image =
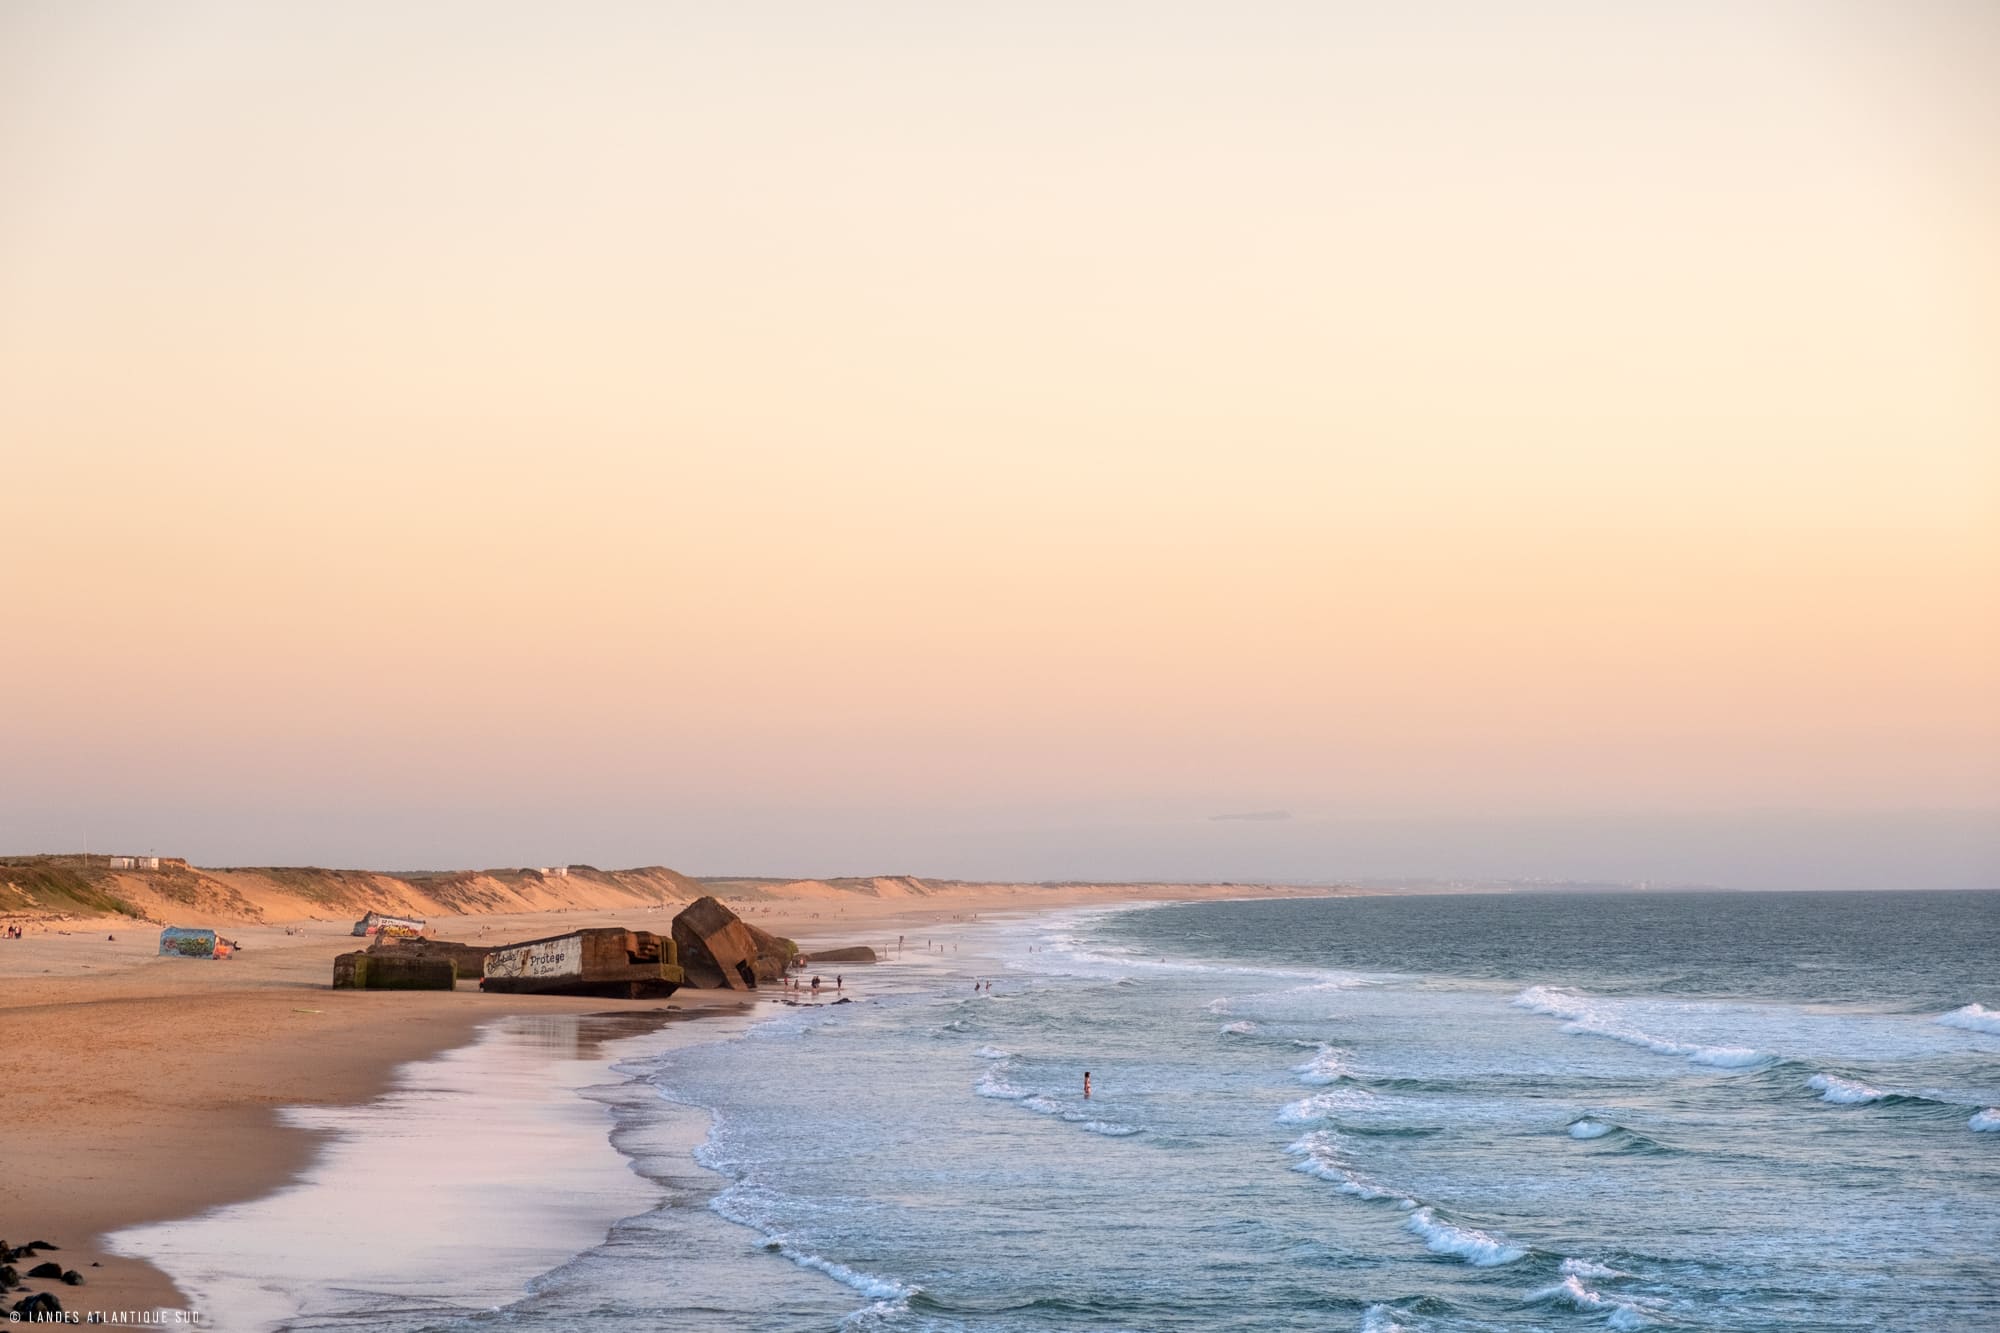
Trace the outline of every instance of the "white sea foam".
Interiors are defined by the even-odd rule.
[[[1258,1024],[1248,1020],[1239,1020],[1225,1025],[1221,1030],[1222,1034],[1233,1035],[1250,1035],[1256,1033],[1259,1029]]]
[[[1309,1085],[1322,1085],[1334,1083],[1346,1076],[1348,1071],[1334,1048],[1324,1043],[1319,1043],[1315,1057],[1292,1067],[1292,1072],[1296,1074],[1299,1082]]]
[[[981,1097],[1009,1101],[1039,1114],[1058,1118],[1090,1132],[1109,1137],[1128,1137],[1144,1132],[1143,1128],[1095,1118],[1083,1110],[1072,1107],[1056,1097],[1018,1087],[1007,1081],[998,1071],[997,1065],[984,1073],[972,1090]],[[983,1053],[991,1055],[996,1048],[987,1048]],[[1005,1059],[1006,1053],[1000,1052],[999,1056]]]
[[[1560,1266],[1561,1274],[1585,1279],[1604,1280],[1622,1278],[1630,1275],[1621,1271],[1593,1261],[1576,1258],[1565,1258]]]
[[[903,1301],[915,1294],[917,1288],[863,1272],[817,1255],[800,1251],[783,1241],[773,1238],[765,1247],[774,1250],[802,1267],[816,1270],[875,1300]]]
[[[1606,1322],[1611,1329],[1634,1330],[1647,1327],[1651,1322],[1642,1303],[1634,1299],[1614,1297],[1588,1287],[1578,1273],[1569,1273],[1556,1285],[1534,1293],[1532,1298],[1565,1304],[1581,1312],[1607,1315]]]
[[[973,1090],[979,1096],[996,1099],[1018,1101],[1026,1095],[1025,1091],[1009,1083],[994,1071],[988,1070],[975,1085]]]
[[[1618,1022],[1605,1005],[1579,993],[1560,988],[1537,985],[1525,989],[1512,1001],[1515,1006],[1564,1020],[1564,1031],[1571,1034],[1603,1037],[1700,1064],[1724,1068],[1742,1068],[1765,1062],[1771,1057],[1750,1047],[1707,1045],[1672,1040]]]
[[[1396,1321],[1392,1310],[1384,1305],[1377,1304],[1369,1307],[1364,1313],[1359,1329],[1359,1333],[1408,1333],[1406,1326]]]
[[[1976,1132],[1993,1132],[2000,1131],[2000,1107],[1983,1109],[1969,1118],[1968,1128]]]
[[[1807,1080],[1807,1087],[1821,1093],[1821,1100],[1835,1105],[1859,1105],[1880,1100],[1892,1094],[1859,1082],[1825,1074],[1815,1074]]]
[[[1011,1058],[1012,1053],[994,1046],[981,1046],[974,1053],[977,1058],[991,1060],[1005,1060]]]
[[[1367,1201],[1392,1200],[1407,1208],[1416,1206],[1415,1201],[1369,1179],[1345,1165],[1340,1139],[1329,1130],[1317,1130],[1300,1137],[1285,1150],[1297,1159],[1292,1169],[1335,1185],[1342,1192]]]
[[[1478,1229],[1461,1227],[1437,1219],[1433,1207],[1418,1208],[1405,1222],[1405,1229],[1424,1239],[1427,1248],[1436,1253],[1451,1255],[1479,1267],[1499,1266],[1525,1257],[1526,1251]]]
[[[1575,1121],[1570,1124],[1567,1131],[1570,1137],[1579,1140],[1590,1140],[1600,1138],[1616,1132],[1618,1126],[1601,1121],[1586,1118]]]
[[[1281,1108],[1276,1117],[1279,1124],[1300,1125],[1316,1123],[1325,1120],[1341,1110],[1352,1109],[1368,1099],[1366,1091],[1355,1089],[1344,1089],[1335,1091],[1317,1093],[1290,1103]]]
[[[1935,1022],[1942,1025],[1991,1034],[2000,1035],[2000,1010],[1990,1009],[1978,1003],[1971,1003],[1936,1018]]]
[[[709,1209],[725,1219],[758,1232],[764,1236],[763,1249],[781,1255],[799,1266],[820,1272],[876,1301],[903,1303],[921,1289],[862,1271],[799,1248],[768,1226],[746,1206],[746,1194],[755,1193],[740,1183],[710,1199]]]

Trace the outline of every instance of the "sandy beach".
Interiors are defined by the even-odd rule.
[[[57,1258],[86,1277],[83,1286],[31,1283],[58,1292],[65,1309],[87,1314],[189,1306],[166,1273],[105,1249],[108,1233],[259,1197],[292,1180],[315,1159],[324,1135],[281,1121],[281,1108],[354,1106],[382,1096],[400,1066],[470,1043],[481,1026],[512,1014],[576,1014],[677,1009],[683,1017],[743,1008],[740,993],[683,989],[668,1002],[486,995],[467,982],[452,994],[333,991],[328,986],[332,958],[357,944],[344,924],[310,920],[225,927],[243,949],[228,961],[159,958],[156,926],[128,919],[36,923],[24,939],[0,943],[0,1028],[23,1058],[8,1092],[5,1131],[9,1168],[0,1184],[0,1235],[16,1245],[43,1238],[63,1247]],[[1222,885],[959,885],[917,899],[842,894],[808,881],[760,883],[729,900],[749,921],[813,947],[864,944],[890,951],[898,934],[948,940],[955,925],[979,918],[1123,901],[1324,894],[1332,890]],[[664,927],[670,908],[577,910],[432,920],[433,935],[485,943],[539,937],[582,926]],[[775,1004],[780,994],[769,989],[748,1003]]]

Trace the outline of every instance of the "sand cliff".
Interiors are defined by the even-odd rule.
[[[1010,884],[928,879],[905,875],[808,879],[737,877],[694,878],[661,865],[609,871],[576,864],[560,875],[529,867],[437,872],[389,872],[311,867],[204,868],[162,857],[158,869],[113,869],[107,856],[65,855],[0,857],[0,920],[46,923],[124,917],[164,924],[236,925],[355,920],[369,910],[429,917],[506,915],[679,906],[711,893],[743,909],[913,909],[956,902],[975,908],[1046,905],[1082,889],[1099,898],[1209,896],[1245,886],[1214,884]]]

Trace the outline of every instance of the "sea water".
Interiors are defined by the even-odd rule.
[[[613,1139],[662,1200],[497,1312],[421,1327],[972,1330],[1753,1330],[2000,1329],[2000,894],[1807,894],[1803,893],[1378,897],[1200,903],[920,929],[896,963],[842,969],[850,1004],[792,1008],[732,1039],[628,1058],[616,1070]]]

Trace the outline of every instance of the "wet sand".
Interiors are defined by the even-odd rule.
[[[181,1218],[267,1195],[311,1168],[329,1139],[324,1123],[281,1113],[285,1107],[334,1108],[366,1104],[391,1091],[398,1068],[472,1042],[481,1026],[512,1014],[558,1015],[659,1010],[662,1002],[485,995],[466,983],[454,994],[331,991],[331,958],[358,944],[344,928],[313,922],[297,935],[275,926],[225,927],[245,948],[226,962],[156,957],[157,928],[121,920],[0,943],[0,1038],[17,1058],[0,1122],[8,1166],[0,1182],[0,1238],[57,1242],[62,1262],[86,1275],[82,1288],[34,1282],[80,1313],[193,1308],[157,1267],[110,1251],[103,1238],[121,1229]],[[948,942],[954,926],[972,918],[1118,901],[1257,895],[1255,888],[1177,892],[1161,886],[978,887],[922,900],[753,899],[736,903],[748,920],[814,948],[858,944],[892,949],[897,934]],[[438,936],[494,944],[609,923],[663,931],[671,910],[564,912],[433,921]],[[743,1006],[739,993],[683,990],[666,1003],[685,1014]],[[866,964],[840,967],[864,986]],[[771,990],[752,1003],[781,1002]]]

